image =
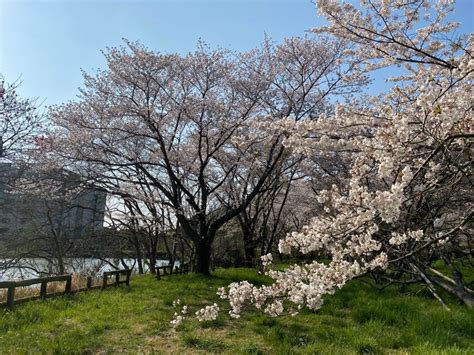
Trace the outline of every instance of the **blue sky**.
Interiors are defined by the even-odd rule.
[[[303,35],[307,29],[320,25],[323,20],[317,16],[314,6],[310,0],[127,0],[0,0],[0,73],[10,82],[20,77],[23,83],[19,91],[22,96],[36,97],[47,105],[59,103],[74,98],[82,81],[81,68],[89,72],[105,65],[101,51],[107,47],[121,44],[123,37],[132,40],[139,40],[148,47],[157,51],[185,53],[193,49],[199,38],[214,46],[218,45],[237,50],[246,50],[261,44],[265,32],[276,41],[296,35]],[[463,32],[473,32],[474,0],[458,0],[455,19],[463,24]]]

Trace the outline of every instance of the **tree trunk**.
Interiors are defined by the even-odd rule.
[[[55,234],[53,233],[54,240],[55,244],[55,249],[56,259],[58,264],[58,268],[59,274],[65,274],[65,269],[64,260],[63,256],[64,256],[63,250],[60,238]]]
[[[206,275],[210,275],[211,246],[206,239],[202,239],[196,247],[196,272]]]
[[[144,273],[143,266],[142,253],[140,247],[140,243],[138,238],[136,234],[134,234],[133,237],[133,245],[135,249],[136,258],[138,266],[138,270],[139,274],[143,274]]]
[[[248,225],[250,218],[239,218],[240,223],[243,236],[244,251],[245,265],[247,267],[255,267],[255,254],[256,242],[254,239],[254,229]]]
[[[137,257],[138,272],[140,275],[144,273],[143,266],[143,262],[141,256],[139,257]]]
[[[244,246],[245,258],[245,266],[248,267],[254,267],[255,265],[255,249],[253,241],[252,242],[247,244]]]
[[[474,297],[472,294],[465,290],[465,288],[461,285],[452,285],[445,282],[439,278],[435,277],[431,277],[433,282],[434,283],[459,299],[461,301],[469,308],[473,308],[474,306]]]
[[[150,273],[152,274],[156,274],[156,266],[157,258],[156,251],[152,250],[150,250],[149,253],[149,265]]]

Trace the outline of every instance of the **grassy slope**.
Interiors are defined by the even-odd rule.
[[[214,322],[187,321],[176,330],[170,330],[169,323],[173,315],[172,301],[179,297],[184,304],[192,305],[196,308],[217,301],[216,288],[235,280],[248,279],[257,282],[264,281],[253,270],[245,269],[217,270],[215,277],[210,278],[194,275],[171,276],[157,282],[150,275],[132,278],[132,286],[102,291],[93,291],[72,296],[19,305],[12,311],[0,310],[0,353],[48,352],[65,353],[103,351],[113,353],[120,351],[129,352],[186,352],[254,354],[263,353],[368,353],[372,352],[427,353],[474,353],[474,312],[451,302],[452,311],[448,312],[423,292],[410,295],[399,295],[396,289],[389,289],[379,292],[361,281],[354,281],[333,296],[329,297],[322,310],[316,313],[306,311],[295,317],[271,318],[264,315],[253,316],[247,315],[237,321],[231,320],[224,314]]]

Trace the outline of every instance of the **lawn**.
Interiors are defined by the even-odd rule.
[[[174,312],[172,301],[179,298],[194,309],[217,301],[216,289],[233,281],[245,279],[260,283],[266,280],[250,269],[218,269],[212,278],[192,274],[168,276],[159,281],[149,275],[132,277],[131,287],[85,292],[70,296],[21,304],[11,311],[0,309],[0,353],[91,353],[96,352],[165,353],[302,354],[327,353],[337,354],[362,353],[425,353],[474,354],[474,311],[450,301],[451,312],[446,311],[421,288],[412,289],[409,294],[400,294],[396,288],[389,288],[379,291],[368,284],[367,280],[355,280],[327,300],[319,312],[305,311],[294,317],[272,318],[261,314],[254,316],[248,314],[237,320],[232,320],[224,313],[214,322],[187,321],[174,330],[169,324]]]

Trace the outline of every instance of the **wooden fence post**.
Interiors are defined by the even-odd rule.
[[[40,298],[41,300],[45,300],[47,295],[47,281],[43,281],[41,284],[40,291]]]
[[[107,282],[108,276],[105,272],[103,275],[103,282],[102,287],[104,290],[107,286]]]
[[[92,276],[87,276],[86,287],[88,289],[90,289],[92,286]]]
[[[118,271],[115,275],[115,287],[118,287],[119,286],[120,278],[120,274]]]
[[[13,285],[8,287],[7,296],[7,307],[9,308],[13,308],[14,306],[15,288],[15,286]]]
[[[72,286],[72,275],[68,275],[70,276],[66,279],[65,292],[65,294],[69,294],[71,292]]]
[[[129,286],[131,274],[132,270],[127,270],[126,277],[126,285]]]

